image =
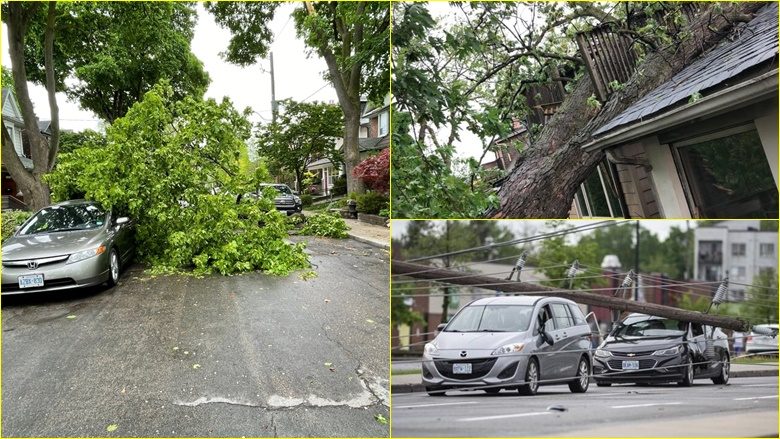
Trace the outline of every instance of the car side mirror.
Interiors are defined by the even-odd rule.
[[[115,224],[116,225],[121,225],[125,224],[129,222],[129,218],[127,217],[120,217],[116,219]]]
[[[552,346],[554,345],[554,340],[552,336],[549,332],[545,331],[540,331],[540,335],[545,342]]]
[[[446,323],[442,323],[438,325],[436,329],[437,332],[441,332],[447,325]]]

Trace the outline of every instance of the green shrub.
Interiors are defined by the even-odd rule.
[[[347,198],[342,198],[337,200],[336,200],[329,203],[326,209],[328,210],[333,209],[341,209],[347,206]]]
[[[16,228],[29,218],[33,214],[30,212],[17,210],[2,212],[2,236],[1,241],[4,241],[13,234]]]
[[[303,207],[307,207],[312,205],[313,203],[313,197],[312,195],[307,193],[308,194],[303,194],[300,196],[302,203]]]
[[[307,217],[306,222],[300,233],[304,235],[310,235],[337,238],[345,238],[348,236],[346,232],[349,228],[343,219],[331,214],[315,214]]]
[[[359,213],[373,214],[377,214],[382,210],[388,207],[388,197],[378,192],[366,192],[368,193],[357,195],[357,209]]]
[[[340,176],[333,179],[333,186],[330,192],[335,196],[346,195],[347,191],[347,181],[346,176]]]
[[[389,207],[387,208],[385,208],[379,211],[378,215],[383,217],[388,218],[390,215]]]

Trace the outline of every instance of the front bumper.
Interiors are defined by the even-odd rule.
[[[288,214],[288,215],[294,213],[298,213],[302,211],[302,205],[292,205],[286,204],[282,205],[280,204],[276,204],[275,207],[278,211],[284,212]]]
[[[25,267],[18,267],[2,266],[2,284],[0,292],[3,295],[10,295],[62,290],[98,285],[108,281],[110,275],[109,268],[109,252],[105,252],[95,257],[67,265],[65,261],[44,265],[34,270],[30,270]],[[33,288],[19,288],[18,275],[43,274],[45,286]]]
[[[612,355],[612,357],[593,357],[593,368],[594,380],[598,383],[633,383],[666,382],[682,380],[685,373],[686,362],[683,361],[683,355],[667,356],[637,356],[633,357]],[[622,361],[639,361],[639,370],[623,370]]]
[[[484,386],[497,386],[503,384],[515,386],[523,383],[522,379],[525,375],[528,359],[528,355],[509,355],[500,356],[473,358],[434,358],[424,357],[422,363],[422,382],[425,386],[435,388],[452,388]],[[472,374],[455,374],[452,365],[457,363],[472,363]]]

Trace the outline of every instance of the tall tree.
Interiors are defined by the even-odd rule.
[[[294,173],[299,190],[303,190],[303,178],[307,165],[320,158],[329,158],[333,164],[340,162],[340,155],[335,146],[335,140],[342,133],[343,125],[341,111],[337,106],[323,103],[310,103],[287,100],[282,102],[284,111],[276,121],[261,127],[257,135],[257,145],[258,153],[265,158],[271,168],[284,170]]]
[[[352,192],[362,191],[362,185],[359,179],[352,174],[352,170],[359,162],[360,97],[364,93],[371,101],[380,102],[389,90],[389,66],[388,62],[390,13],[389,2],[356,1],[352,2],[307,2],[293,13],[298,34],[315,52],[325,60],[328,67],[326,76],[335,88],[344,118],[344,153],[348,190]],[[267,27],[279,3],[253,2],[242,3],[224,2],[207,3],[207,9],[214,14],[217,23],[230,29],[233,35],[225,55],[228,61],[243,65],[249,65],[266,56],[273,36]]]

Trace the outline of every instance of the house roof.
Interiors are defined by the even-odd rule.
[[[385,136],[377,138],[359,138],[359,151],[362,152],[378,150],[381,150],[389,146],[389,135],[385,135]]]
[[[740,27],[735,40],[726,39],[712,50],[700,57],[669,80],[632,105],[599,129],[594,132],[594,136],[599,136],[618,127],[639,121],[681,102],[687,102],[692,95],[723,83],[749,69],[775,57],[778,52],[778,4],[774,2],[768,4],[758,11],[754,19]]]
[[[46,120],[40,121],[40,119],[37,123],[39,131],[42,133],[46,134],[50,134],[50,128],[51,122],[50,120]]]

